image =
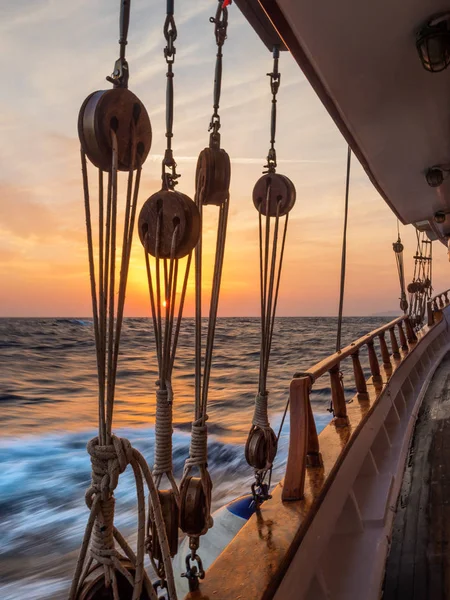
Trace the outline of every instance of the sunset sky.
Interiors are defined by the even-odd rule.
[[[88,316],[91,312],[84,219],[76,123],[80,104],[91,91],[108,88],[106,80],[118,55],[118,0],[20,0],[1,4],[0,22],[2,89],[0,97],[0,189],[0,316]],[[337,310],[345,180],[346,144],[293,59],[285,52],[280,61],[281,79],[277,144],[279,171],[289,176],[297,187],[297,202],[292,212],[279,305],[279,315],[335,315]],[[267,73],[271,67],[271,56],[233,4],[230,9],[228,38],[224,50],[224,76],[221,109],[223,146],[232,157],[231,211],[220,310],[220,315],[258,315],[259,303],[257,215],[250,197],[253,185],[261,173],[267,151],[269,135],[270,94]],[[209,17],[215,13],[216,0],[180,0],[176,2],[178,34],[175,73],[176,96],[174,150],[182,177],[177,189],[192,196],[196,156],[209,140],[207,130],[211,113],[215,42]],[[396,237],[396,219],[374,189],[355,159],[351,178],[347,282],[345,315],[368,315],[398,308],[398,283],[392,244]],[[130,88],[144,102],[151,118],[154,136],[151,154],[144,167],[139,206],[160,187],[160,162],[164,147],[165,64],[162,53],[164,42],[162,32],[165,4],[163,0],[133,0],[127,55],[130,66]],[[142,248],[136,235],[132,258],[126,309],[129,316],[149,315],[149,309]],[[434,289],[448,289],[449,266],[445,246],[434,244]],[[415,235],[413,227],[400,227],[405,246],[407,279],[411,277]],[[213,247],[211,231],[216,208],[206,210],[206,261],[210,266]],[[188,301],[187,314],[192,314],[192,299]]]

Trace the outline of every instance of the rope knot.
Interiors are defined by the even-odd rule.
[[[270,425],[268,417],[268,392],[263,393],[259,392],[256,396],[255,401],[255,408],[252,423],[254,426],[258,427],[263,430],[270,430]]]
[[[193,422],[192,425],[190,447],[190,453],[189,457],[186,461],[186,467],[190,468],[194,466],[201,467],[207,466],[207,438],[208,438],[206,421],[209,417],[206,415],[204,420],[200,418]]]
[[[133,451],[132,446],[128,439],[121,438],[111,435],[111,444],[107,445],[99,445],[99,439],[96,437],[90,440],[87,445],[87,450],[91,458],[92,474],[91,473],[92,480],[91,485],[86,494],[86,501],[89,507],[92,505],[92,499],[95,494],[101,494],[103,502],[107,500],[115,489],[118,483],[119,475],[124,472],[127,466],[132,461]]]
[[[155,445],[155,454],[153,474],[159,476],[172,471],[172,435],[173,431],[172,420],[172,412],[171,389],[158,389],[156,391],[156,416],[155,437],[157,441]]]

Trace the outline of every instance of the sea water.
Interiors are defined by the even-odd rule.
[[[86,450],[86,442],[96,435],[97,413],[97,384],[92,319],[0,319],[0,599],[5,600],[67,598],[67,588],[88,515],[83,496],[90,480],[90,462]],[[259,320],[254,318],[222,318],[218,321],[209,397],[209,466],[213,482],[213,509],[250,490],[252,473],[244,458],[244,445],[251,421],[254,398],[257,390],[259,359]],[[129,439],[152,466],[154,442],[155,392],[157,367],[151,323],[148,319],[131,318],[124,321],[118,371],[113,432]],[[305,370],[335,350],[336,318],[289,318],[276,320],[268,385],[272,427],[278,432],[288,397],[289,382],[295,372]],[[193,319],[185,319],[179,341],[174,373],[174,473],[179,479],[189,448],[189,432],[193,414],[194,382]],[[116,493],[116,526],[131,537],[136,523],[136,499],[132,475],[129,468],[121,477]],[[328,377],[323,377],[315,385],[310,397],[319,431],[329,422],[330,387]],[[344,318],[343,346],[390,320],[384,317]],[[286,462],[290,421],[287,417],[281,432],[273,479],[275,483],[281,479]],[[343,369],[346,398],[350,401],[355,392],[351,375],[351,361],[344,361]],[[362,353],[363,368],[368,376],[368,358]]]

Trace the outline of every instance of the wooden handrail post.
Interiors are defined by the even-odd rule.
[[[312,410],[311,402],[308,400],[307,404],[308,406],[308,437],[307,446],[306,467],[322,467],[323,463],[322,456],[320,452],[319,441],[315,422]]]
[[[292,379],[290,386],[290,432],[288,458],[282,493],[282,501],[299,500],[303,498],[304,492],[308,435],[308,425],[309,415],[308,404],[310,403],[309,394],[312,380],[307,376]]]
[[[432,304],[431,300],[428,300],[427,303],[427,323],[430,328],[434,323],[434,317],[432,308]]]
[[[417,341],[417,337],[414,331],[411,321],[409,317],[406,317],[404,321],[405,323],[407,339],[409,343],[413,343]]]
[[[444,292],[446,306],[447,305],[449,304],[448,292],[448,290]]]
[[[365,377],[361,365],[359,357],[359,351],[357,351],[351,355],[353,364],[353,368],[356,390],[357,388],[358,399],[367,399],[368,397],[367,387]]]
[[[384,333],[382,333],[378,336],[379,340],[382,358],[384,367],[387,369],[392,368],[390,357],[390,355],[386,342]]]
[[[380,373],[379,365],[377,356],[375,351],[373,338],[367,343],[370,367],[372,375],[372,379],[374,384],[381,383],[382,379]]]
[[[397,359],[400,358],[400,353],[398,344],[397,339],[395,333],[395,327],[393,327],[389,329],[390,341],[391,341],[392,353],[393,357]]]
[[[403,328],[403,324],[404,323],[400,322],[397,324],[399,333],[401,348],[403,350],[408,350],[408,346],[405,334]]]
[[[332,401],[334,416],[334,422],[337,427],[343,427],[348,425],[347,409],[340,371],[340,365],[338,363],[329,370],[331,387]]]
[[[444,307],[444,303],[442,299],[442,297],[440,294],[438,297],[438,305],[440,309],[443,309]]]

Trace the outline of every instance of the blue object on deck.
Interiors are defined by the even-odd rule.
[[[253,501],[253,496],[249,494],[241,497],[229,503],[226,507],[228,511],[237,516],[243,519],[248,520],[255,512],[255,504]]]

